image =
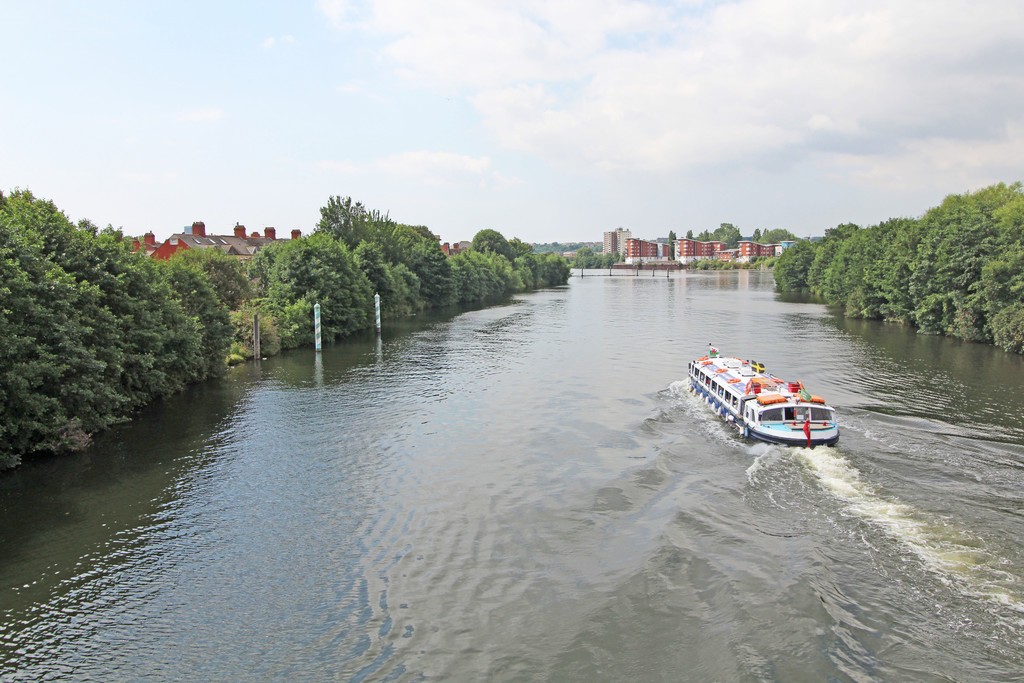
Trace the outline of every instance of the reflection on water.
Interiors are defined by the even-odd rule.
[[[1010,680],[1024,667],[1020,489],[1024,458],[1020,357],[879,323],[846,320],[820,305],[779,298],[768,273],[740,271],[648,277],[574,277],[568,286],[454,316],[411,320],[321,352],[299,351],[235,368],[227,378],[153,406],[131,424],[104,435],[84,457],[31,463],[0,481],[0,679],[321,680],[679,680],[847,680]],[[742,441],[684,388],[685,366],[711,341],[729,355],[758,358],[778,375],[801,380],[839,408],[844,432],[837,449],[787,449]]]

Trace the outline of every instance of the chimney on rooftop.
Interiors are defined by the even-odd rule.
[[[253,231],[250,236],[250,238],[260,238],[260,236],[258,232],[257,231]]]
[[[276,240],[276,229],[273,227],[265,227],[265,238],[269,240]]]
[[[205,223],[201,221],[197,221],[192,224],[192,236],[205,236]]]
[[[155,246],[156,242],[154,233],[151,231],[144,234],[144,243],[148,246]]]
[[[246,236],[245,230],[245,226],[237,223],[234,227],[234,236],[240,238],[245,238]]]
[[[291,239],[299,239],[301,236],[301,230],[296,228],[291,231]]]

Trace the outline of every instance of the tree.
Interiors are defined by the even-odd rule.
[[[533,286],[538,287],[550,287],[567,284],[570,273],[568,263],[560,255],[552,253],[537,256],[537,267],[535,273],[536,278]]]
[[[367,238],[369,230],[367,226],[368,218],[366,209],[361,202],[353,202],[351,197],[336,197],[332,195],[329,199],[328,204],[320,209],[321,218],[314,231],[325,233],[341,241],[351,249],[355,248],[360,242]]]
[[[599,267],[600,261],[600,257],[596,254],[588,247],[582,247],[576,251],[575,256],[572,263],[572,267],[582,269]]]
[[[807,275],[807,285],[816,292],[823,293],[822,289],[825,285],[825,274],[839,248],[844,240],[854,232],[860,229],[856,224],[843,224],[827,230],[826,229],[824,238],[816,245],[814,261]]]
[[[718,229],[716,229],[713,235],[713,239],[726,243],[726,248],[732,249],[737,247],[739,241],[742,237],[740,230],[730,223],[722,223]]]
[[[482,229],[474,237],[472,243],[472,250],[484,253],[495,253],[501,255],[511,262],[514,260],[514,256],[512,247],[506,239],[498,232],[492,229]]]
[[[170,260],[179,260],[205,273],[209,280],[215,296],[230,310],[238,310],[252,295],[252,286],[243,263],[236,258],[216,248],[177,250]]]
[[[420,293],[428,306],[445,306],[456,302],[452,278],[452,269],[448,258],[436,242],[432,243],[423,240],[414,245],[411,252],[411,269],[420,281]]]
[[[752,241],[760,243],[762,238],[761,232],[762,231],[758,228],[754,230],[752,237]]]
[[[950,334],[969,340],[990,339],[986,312],[979,290],[983,267],[989,261],[999,256],[1001,236],[998,211],[1021,196],[1021,184],[1008,186],[1002,183],[971,193],[949,196],[938,206],[928,211],[921,219],[922,239],[914,259],[910,285],[911,295],[920,303],[915,311],[915,322],[923,332],[940,334]]]
[[[374,242],[364,241],[357,246],[353,253],[356,263],[369,280],[375,292],[380,294],[382,298],[389,299],[393,292],[393,284],[384,257],[383,250],[380,245]]]
[[[778,244],[784,241],[789,241],[796,242],[798,238],[788,230],[780,228],[767,230],[761,234],[761,244]]]
[[[280,329],[283,345],[306,343],[311,339],[312,321],[312,308],[315,303],[321,304],[321,327],[323,340],[331,341],[371,327],[373,322],[373,291],[369,280],[358,267],[351,252],[345,244],[325,233],[316,233],[307,239],[275,243],[265,248],[275,250],[268,289],[269,297],[277,306],[284,319]],[[304,327],[301,322],[302,317],[307,316]]]
[[[813,244],[802,239],[781,254],[776,262],[773,273],[777,291],[800,291],[808,288],[808,273],[815,258],[815,248]]]
[[[693,233],[692,229],[687,231],[686,236],[687,239],[694,239]]]
[[[220,297],[203,265],[216,262],[212,259],[207,260],[185,257],[192,251],[215,251],[211,249],[198,250],[186,250],[178,252],[167,262],[163,264],[163,274],[172,290],[182,305],[184,313],[192,318],[200,337],[199,349],[200,353],[196,360],[197,364],[190,379],[197,381],[222,375],[227,366],[225,361],[233,336],[233,331],[228,307]],[[226,257],[236,263],[235,259]]]
[[[522,241],[518,238],[512,238],[509,242],[514,258],[531,255],[534,253],[533,245]]]
[[[89,435],[113,424],[138,407],[202,377],[204,359],[197,319],[187,315],[153,259],[129,251],[117,230],[96,231],[90,222],[77,229],[50,200],[37,200],[30,192],[17,190],[0,205],[0,387],[0,466],[13,466],[27,453],[72,451],[88,443]]]

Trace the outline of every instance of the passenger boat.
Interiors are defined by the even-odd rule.
[[[709,345],[709,355],[689,362],[688,373],[691,390],[703,398],[723,420],[737,429],[743,436],[775,444],[794,446],[834,445],[838,441],[839,431],[834,410],[821,397],[808,393],[800,382],[786,382],[769,373],[760,362],[721,356],[716,348]]]

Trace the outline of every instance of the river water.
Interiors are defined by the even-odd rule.
[[[771,274],[749,271],[629,277],[577,272],[567,287],[523,295],[504,305],[387,327],[383,335],[239,366],[229,376],[153,406],[78,457],[35,461],[0,477],[0,680],[11,680],[697,681],[1009,681],[1024,673],[1024,411],[1022,359],[997,350],[872,322],[845,320],[821,305],[786,301],[773,292]],[[685,389],[685,365],[710,342],[727,354],[760,360],[777,376],[800,381],[838,407],[843,433],[836,449],[781,448],[742,441]]]

